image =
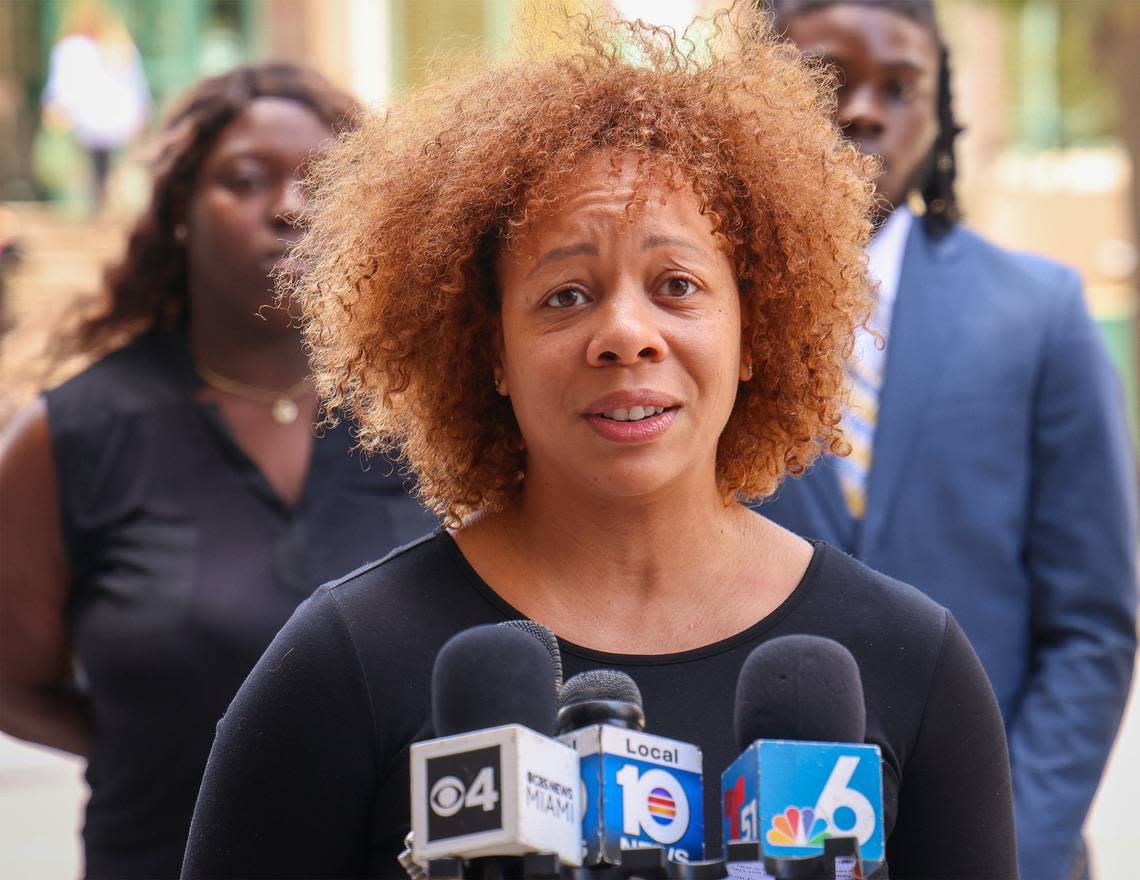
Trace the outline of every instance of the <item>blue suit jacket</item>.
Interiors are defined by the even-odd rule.
[[[993,683],[1008,729],[1023,879],[1064,878],[1121,717],[1130,682],[1135,645],[1137,509],[1135,483],[1119,384],[1085,306],[1079,280],[1074,272],[1042,259],[1003,251],[960,227],[934,241],[916,221],[907,242],[890,335],[863,525],[857,525],[847,512],[830,458],[824,458],[799,479],[786,480],[760,512],[802,535],[823,538],[889,575],[914,584],[952,611],[971,640]]]

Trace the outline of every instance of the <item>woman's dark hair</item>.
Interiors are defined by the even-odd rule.
[[[294,101],[312,111],[335,132],[356,126],[360,107],[352,97],[315,72],[289,62],[240,67],[200,81],[179,99],[166,119],[156,145],[151,200],[131,232],[123,258],[105,271],[103,296],[96,311],[81,317],[77,327],[63,338],[57,355],[99,354],[131,338],[150,331],[171,329],[187,317],[188,285],[185,249],[175,236],[194,191],[201,166],[224,128],[257,98],[278,98]]]
[[[793,18],[814,10],[844,4],[885,9],[915,21],[925,27],[933,34],[939,50],[939,77],[937,101],[939,132],[928,157],[919,192],[926,208],[923,218],[924,225],[931,234],[937,236],[947,233],[961,217],[955,190],[957,171],[954,142],[963,129],[954,119],[948,48],[942,38],[932,0],[761,0],[761,6],[772,16],[775,29],[781,33]]]

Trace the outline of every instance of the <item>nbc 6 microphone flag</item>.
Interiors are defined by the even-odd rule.
[[[824,841],[830,837],[850,836],[858,839],[861,856],[868,862],[882,862],[884,855],[881,755],[877,746],[864,744],[761,740],[752,744],[722,774],[724,841],[759,842],[765,855],[784,859],[821,855]]]

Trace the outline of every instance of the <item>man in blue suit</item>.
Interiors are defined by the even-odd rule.
[[[844,420],[853,455],[822,459],[801,478],[787,481],[761,511],[797,533],[825,539],[885,573],[916,585],[955,613],[990,676],[1007,724],[1022,876],[1028,880],[1060,880],[1089,873],[1080,832],[1117,730],[1130,684],[1136,641],[1136,489],[1119,385],[1087,310],[1076,273],[1046,260],[1004,251],[958,226],[954,190],[953,122],[946,55],[929,0],[771,0],[778,27],[805,52],[834,65],[837,73],[837,122],[860,150],[880,158],[881,215],[868,260],[880,287],[871,326],[885,337],[885,347],[868,335],[857,345],[851,408]],[[921,196],[926,213],[916,218],[906,206],[908,194]]]

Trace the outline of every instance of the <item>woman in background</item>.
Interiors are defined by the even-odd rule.
[[[299,333],[287,311],[273,308],[272,272],[286,271],[285,252],[298,236],[305,198],[299,182],[308,161],[336,131],[352,124],[357,108],[352,99],[315,74],[294,65],[275,64],[237,69],[195,85],[174,110],[162,134],[151,202],[130,236],[124,259],[107,273],[105,306],[60,342],[68,349],[106,354],[85,372],[44,394],[16,418],[0,453],[0,597],[0,668],[4,730],[17,737],[87,756],[91,792],[83,833],[88,877],[177,877],[197,790],[218,718],[271,637],[313,587],[429,529],[432,521],[385,465],[364,469],[347,425],[313,437],[317,406]]]

